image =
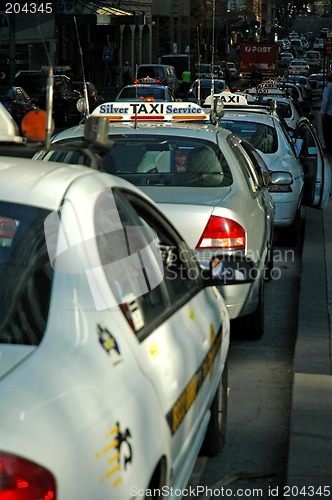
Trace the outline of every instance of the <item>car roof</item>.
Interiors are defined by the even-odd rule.
[[[46,209],[51,211],[58,210],[61,206],[68,190],[75,180],[82,179],[88,176],[100,176],[101,184],[113,187],[123,187],[127,189],[132,189],[131,184],[115,176],[99,172],[89,167],[79,165],[63,164],[55,162],[40,162],[25,158],[16,158],[3,156],[0,161],[0,197],[2,201],[28,205]]]
[[[200,82],[202,86],[203,85],[211,86],[212,80],[215,83],[222,82],[220,83],[225,83],[225,79],[218,79],[206,78],[204,79],[197,79],[192,83]]]
[[[203,140],[210,140],[214,137],[217,130],[216,126],[210,123],[189,123],[161,122],[148,120],[146,121],[140,121],[137,125],[133,122],[111,122],[109,125],[108,134],[114,135],[131,134],[137,134],[141,133],[151,135],[174,135],[186,137],[199,138]],[[64,141],[70,141],[70,139],[79,139],[83,137],[84,131],[84,125],[80,125],[65,130],[55,135],[52,140],[53,142]]]
[[[278,117],[276,115],[272,115],[268,113],[261,112],[253,107],[248,106],[248,109],[242,108],[225,108],[222,115],[221,119],[228,117],[226,116],[231,116],[236,119],[244,121],[254,121],[258,123],[262,123],[267,124],[274,125],[275,120],[278,120]]]
[[[140,88],[145,89],[150,88],[159,90],[161,89],[165,89],[169,90],[169,87],[166,85],[160,85],[152,83],[142,84],[144,83],[139,83],[137,84],[132,84],[124,86],[122,89],[120,89],[119,93],[123,90],[127,88]]]

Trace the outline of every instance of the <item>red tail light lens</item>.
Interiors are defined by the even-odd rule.
[[[244,228],[235,221],[223,217],[211,216],[195,249],[221,248],[224,249],[245,249],[246,243],[246,237]]]
[[[56,500],[56,484],[55,479],[51,473],[46,469],[32,462],[17,456],[0,452],[0,500]]]

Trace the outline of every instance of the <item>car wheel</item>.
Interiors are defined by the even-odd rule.
[[[273,250],[273,246],[271,247],[269,251],[264,271],[264,280],[267,281],[271,281],[274,267]]]
[[[220,381],[215,395],[210,408],[211,415],[204,441],[200,453],[201,456],[214,456],[220,453],[224,446],[225,442],[227,415],[228,391],[228,366],[226,361],[221,379]]]

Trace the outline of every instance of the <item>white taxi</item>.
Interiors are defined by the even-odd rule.
[[[331,188],[331,182],[330,165],[324,156],[319,138],[310,121],[304,117],[298,121],[294,139],[290,138],[283,120],[278,115],[275,110],[249,104],[243,95],[234,94],[234,98],[228,93],[224,93],[224,105],[219,122],[221,126],[231,130],[239,136],[248,141],[263,154],[270,171],[284,178],[284,182],[276,186],[270,186],[270,192],[275,204],[275,226],[282,242],[293,245],[297,244],[301,219],[300,209],[302,205],[318,208],[323,208],[327,205]]]
[[[0,400],[0,498],[64,500],[75,499],[122,500],[143,495],[153,489],[171,493],[185,488],[199,452],[213,454],[220,452],[224,444],[227,402],[227,356],[229,344],[229,316],[223,298],[215,287],[211,270],[203,270],[192,257],[189,247],[153,202],[137,188],[123,179],[80,165],[41,162],[8,156],[0,158],[0,273]],[[16,144],[21,142],[14,124],[0,105],[1,139]],[[212,271],[221,279],[224,263],[218,258]]]
[[[264,279],[268,277],[273,266],[273,230],[274,206],[256,157],[242,146],[241,141],[233,134],[213,124],[203,108],[192,102],[170,103],[125,103],[105,103],[92,113],[97,118],[105,115],[109,119],[108,137],[116,142],[114,148],[106,154],[100,151],[102,159],[99,168],[122,177],[136,185],[153,199],[184,236],[199,261],[204,265],[210,261],[211,253],[218,251],[228,255],[241,254],[254,261],[260,277],[252,283],[227,287],[222,292],[226,300],[231,319],[241,318],[248,338],[260,338],[264,332]],[[40,153],[36,158],[45,161],[54,160],[66,162],[86,162],[85,157],[77,155],[74,148],[83,140],[83,126],[77,126],[57,134],[53,139],[52,149]]]

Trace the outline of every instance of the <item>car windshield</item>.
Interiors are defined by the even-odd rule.
[[[266,154],[271,154],[276,152],[278,147],[278,141],[276,132],[274,128],[268,125],[261,123],[256,123],[253,121],[248,121],[234,120],[226,118],[220,122],[223,127],[228,129],[240,137],[247,140],[252,146]]]
[[[50,212],[38,208],[19,204],[0,202],[0,271],[1,275],[0,286],[0,343],[9,344],[38,345],[43,337],[46,327],[51,290],[52,270],[47,251],[44,229],[44,221]]]
[[[102,171],[121,176],[135,185],[140,186],[152,185],[165,187],[180,186],[185,187],[194,186],[202,188],[228,186],[232,184],[232,175],[228,163],[219,147],[213,143],[208,141],[172,136],[166,138],[162,136],[141,135],[137,137],[110,136],[115,142],[114,148],[103,156],[100,166]],[[59,151],[48,151],[42,159],[70,163],[78,163],[83,164],[87,162],[83,154],[76,152],[61,151],[61,146],[58,142]],[[73,141],[64,141],[60,144],[68,143]]]

